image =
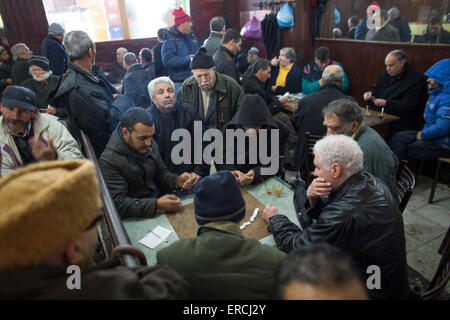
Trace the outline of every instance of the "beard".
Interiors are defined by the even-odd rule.
[[[19,120],[5,119],[9,129],[11,129],[9,130],[15,134],[20,135],[21,135],[26,131],[27,125],[24,121]]]
[[[37,81],[41,82],[46,80],[51,76],[52,72],[53,71],[48,71],[42,74],[43,75],[38,75],[32,74],[33,79],[36,81]]]

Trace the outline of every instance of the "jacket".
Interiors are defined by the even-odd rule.
[[[398,30],[401,42],[410,42],[411,40],[411,31],[408,22],[405,17],[399,16],[401,17],[399,17],[395,19],[389,20],[389,23]]]
[[[277,266],[286,255],[275,248],[261,243],[255,239],[245,239],[237,223],[223,221],[205,224],[199,228],[197,238],[180,240],[157,252],[157,263],[167,264],[173,268],[188,282],[190,289],[190,299],[252,299],[257,300],[272,299],[275,282],[275,271]]]
[[[288,92],[292,94],[298,93],[302,91],[302,76],[300,68],[295,62],[292,68],[287,75],[286,79],[286,83],[285,87],[276,87],[274,94],[278,95],[282,95]],[[272,65],[271,72],[271,77],[269,80],[269,84],[268,89],[269,89],[276,84],[276,80],[278,76],[279,72],[279,66],[273,67]]]
[[[37,81],[32,78],[26,80],[20,85],[31,90],[35,93],[38,101],[38,108],[46,109],[49,104],[52,105],[54,104],[53,99],[59,85],[60,77],[55,76],[51,75],[47,80],[47,82],[41,81]]]
[[[355,36],[356,26],[352,26],[354,27],[350,27],[347,32],[345,36],[346,39],[354,40]]]
[[[210,36],[204,41],[203,46],[207,51],[207,54],[211,55],[215,55],[214,54],[221,45],[223,34],[219,32],[211,31]]]
[[[322,78],[323,71],[319,68],[315,62],[311,62],[311,63],[305,66],[303,70],[302,77],[302,92],[307,95],[320,90],[319,80]],[[344,92],[348,92],[350,85],[349,80],[345,71],[342,64],[336,61],[332,60],[329,65],[337,65],[341,67],[344,73],[344,82],[342,85],[342,89]]]
[[[63,124],[59,122],[57,118],[52,115],[37,113],[33,123],[34,136],[39,137],[46,142],[47,142],[51,139],[58,155],[58,160],[63,160],[78,159],[83,157],[79,146],[67,129]],[[24,166],[24,164],[14,140],[8,129],[7,124],[3,116],[0,116],[0,176],[4,176],[11,173],[17,169]]]
[[[425,81],[425,77],[410,67],[408,63],[405,63],[404,70],[401,74],[392,77],[385,71],[382,73],[375,86],[372,86],[370,90],[376,98],[386,99],[386,105],[384,108],[384,112],[395,115],[400,117],[400,120],[390,123],[390,136],[396,132],[406,130],[417,130],[419,125],[419,119],[424,106]],[[380,111],[380,108],[375,107],[370,100],[368,104]]]
[[[141,66],[143,67],[143,68],[147,73],[150,80],[150,81],[156,78],[155,71],[155,66],[153,62],[149,63]]]
[[[89,269],[81,271],[80,290],[69,290],[67,286],[68,277],[67,268],[61,267],[51,267],[37,266],[20,269],[3,271],[0,274],[0,299],[22,299],[55,300],[101,300],[105,299],[124,300],[131,299],[135,300],[146,299],[164,300],[169,299],[185,299],[188,295],[187,283],[172,269],[167,266],[139,267],[132,268],[117,266],[117,261],[108,261]]]
[[[22,82],[32,77],[29,72],[29,60],[21,59],[23,58],[18,58],[12,67],[11,75],[12,77],[12,84],[20,86]]]
[[[163,43],[162,41],[156,44],[152,49],[154,57],[155,74],[155,78],[163,76],[168,76],[168,74],[167,70],[162,61],[161,51]]]
[[[399,31],[393,26],[388,22],[386,22],[384,26],[381,27],[377,32],[376,28],[368,30],[368,31],[366,35],[366,40],[369,41],[374,41],[395,42],[400,42],[400,38]]]
[[[157,144],[153,140],[151,147],[146,154],[142,154],[130,148],[123,139],[121,132],[121,125],[114,131],[106,147],[99,160],[100,168],[109,191],[120,216],[123,219],[131,217],[144,217],[149,218],[153,216],[156,211],[156,200],[164,193],[171,192],[176,189],[176,182],[177,176],[169,171],[162,161]]]
[[[141,64],[137,63],[130,67],[124,77],[122,85],[122,93],[126,96],[131,99],[136,107],[147,108],[150,104],[151,101],[147,87],[149,82],[152,80],[148,75],[147,71],[143,67]]]
[[[238,82],[240,82],[239,75],[238,71],[236,66],[235,55],[230,52],[226,47],[220,46],[214,54],[213,57],[214,63],[215,61],[216,71],[219,73],[224,74],[232,78]]]
[[[187,35],[180,32],[174,27],[171,27],[165,34],[161,52],[162,60],[164,65],[167,69],[170,79],[175,82],[182,82],[191,76],[190,64],[191,60],[190,55],[196,54],[199,48],[198,40],[193,33]]]
[[[122,64],[116,61],[114,61],[110,66],[109,70],[108,81],[112,84],[121,84],[126,73],[126,70]]]
[[[426,32],[425,34],[418,38],[417,43],[431,43],[446,44],[450,44],[450,32],[446,30],[443,28],[441,28],[440,32],[438,35],[434,35],[430,32]]]
[[[359,267],[364,284],[370,275],[366,271],[370,265],[377,265],[381,271],[381,289],[368,290],[370,297],[374,299],[399,299],[408,297],[408,283],[405,242],[403,219],[396,202],[385,184],[370,174],[363,171],[355,174],[331,193],[327,200],[320,199],[315,207],[309,208],[303,213],[316,220],[302,231],[285,216],[279,214],[271,217],[269,227],[275,239],[278,248],[286,252],[293,252],[296,248],[313,243],[326,242],[342,249],[351,255],[354,263]]]
[[[241,100],[244,95],[243,91],[239,85],[234,79],[216,72],[215,77],[216,77],[213,89],[212,90],[210,102],[206,116],[203,115],[203,108],[201,91],[195,78],[192,76],[185,81],[177,94],[177,101],[183,102],[192,106],[200,116],[207,128],[216,128],[221,129],[223,125],[230,121],[233,116],[237,111]]]
[[[42,55],[46,57],[49,61],[50,67],[53,75],[58,76],[62,75],[67,69],[68,55],[61,41],[58,39],[50,35],[48,35],[42,43],[41,47],[41,51]]]
[[[8,79],[12,79],[12,77],[11,72],[12,74],[13,61],[12,63],[10,58],[8,61],[4,61],[0,66],[0,99],[3,91],[8,85],[6,81]]]
[[[367,21],[368,17],[366,14],[360,21],[356,27],[355,32],[355,40],[365,40],[366,38],[367,33],[369,29],[367,27]]]
[[[71,132],[74,137],[80,140],[80,129],[89,137],[97,157],[99,157],[109,139],[110,135],[121,119],[124,111],[133,106],[133,102],[125,96],[120,95],[115,98],[113,96],[117,91],[106,79],[99,74],[100,70],[94,67],[91,74],[73,63],[69,62],[68,69],[66,73],[61,77],[60,85],[55,96],[58,102],[58,106],[67,108],[68,117],[68,125]]]

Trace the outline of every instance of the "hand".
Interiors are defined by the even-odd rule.
[[[279,59],[276,57],[274,57],[271,61],[271,65],[274,66],[278,66],[279,63]]]
[[[288,102],[289,101],[289,97],[287,96],[283,96],[279,98],[280,103],[281,103],[283,104]]]
[[[319,81],[319,86],[322,87],[323,87],[324,83],[324,79],[323,81],[322,77]]]
[[[250,170],[250,171],[243,175],[243,179],[241,183],[245,185],[247,185],[251,184],[254,180],[255,174],[254,170]]]
[[[198,182],[201,177],[195,173],[188,173],[186,172],[182,174],[177,178],[177,186],[184,189],[190,189]]]
[[[271,217],[278,214],[278,212],[277,208],[273,207],[272,205],[268,204],[265,208],[262,213],[264,219],[268,224]]]
[[[323,196],[327,196],[331,193],[332,189],[331,187],[331,183],[327,182],[322,178],[315,178],[311,183],[307,190],[307,194],[306,194],[311,206],[313,207],[315,206],[317,202],[317,198]]]
[[[160,209],[173,212],[178,211],[182,208],[182,203],[180,199],[176,196],[172,194],[167,194],[157,199],[157,208]]]
[[[46,110],[45,108],[45,113],[47,114],[56,115],[56,109],[54,107],[50,106],[48,106]]]
[[[113,98],[115,98],[120,94],[116,93],[111,95],[113,95]],[[118,90],[121,91],[121,85],[119,90],[119,87]]]
[[[386,105],[386,100],[384,99],[376,99],[373,101],[376,106],[379,107],[385,107]]]
[[[372,92],[368,91],[370,92],[365,92],[363,95],[364,101],[368,101],[371,100],[372,96]]]
[[[421,140],[421,132],[420,130],[417,134],[416,139],[417,140]]]
[[[271,91],[274,92],[276,91],[277,85],[276,87],[275,85],[271,87]]]
[[[245,179],[244,175],[245,176],[242,172],[238,170],[235,170],[230,172],[235,176],[236,180],[238,183],[239,184],[243,183],[241,182]]]
[[[31,145],[31,153],[34,159],[38,161],[46,161],[57,160],[58,156],[57,152],[54,146],[53,147],[53,142],[50,138],[48,142],[48,143],[39,136],[40,137],[34,137],[29,140],[29,144]]]

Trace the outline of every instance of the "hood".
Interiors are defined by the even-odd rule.
[[[432,78],[441,84],[448,89],[450,86],[450,58],[448,58],[440,61],[435,64],[425,72],[425,75]]]

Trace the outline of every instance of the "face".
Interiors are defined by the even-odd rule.
[[[338,288],[320,287],[309,284],[296,281],[292,281],[285,286],[284,293],[284,300],[367,300],[367,295],[365,290],[361,284],[356,281],[352,281],[349,283]]]
[[[26,46],[24,46],[23,49],[24,52],[22,54],[18,55],[19,57],[23,59],[28,60],[31,58],[33,52]]]
[[[252,54],[248,54],[247,57],[247,62],[251,64],[252,62],[256,60],[257,56]]]
[[[176,99],[174,89],[170,83],[159,83],[155,85],[155,90],[154,95],[152,98],[153,103],[155,104],[158,109],[164,112],[171,113],[173,110],[174,105],[175,107]]]
[[[32,65],[29,69],[30,72],[33,77],[34,80],[39,81],[43,81],[47,79],[48,79],[51,74],[49,71],[46,71],[40,67],[35,65]]]
[[[235,54],[241,51],[242,39],[239,39],[237,42],[233,40],[232,43],[233,43],[232,50],[229,50],[234,54]]]
[[[190,20],[182,24],[177,27],[180,32],[184,34],[188,34],[192,33],[193,24],[192,20]]]
[[[314,60],[316,64],[317,64],[321,71],[322,71],[329,65],[330,61],[330,59],[327,59],[322,61],[317,58],[314,59]]]
[[[405,61],[399,61],[394,55],[390,54],[386,57],[385,61],[386,69],[389,75],[393,77],[399,75],[403,70],[404,64],[405,66]]]
[[[433,90],[439,87],[440,85],[437,81],[432,78],[429,77],[427,80],[427,86],[428,90]]]
[[[195,69],[193,70],[193,74],[197,82],[201,89],[208,91],[212,89],[214,85],[215,79],[215,67],[208,69]]]
[[[438,35],[439,34],[441,29],[441,25],[440,24],[436,24],[434,25],[430,25],[430,33],[434,35]]]
[[[131,132],[126,128],[122,128],[122,133],[124,140],[130,148],[140,153],[145,154],[152,143],[152,138],[155,133],[155,125],[149,126],[145,125],[141,123],[136,123],[133,128]]]
[[[313,174],[314,174],[315,177],[324,179],[325,181],[331,183],[332,186],[330,187],[333,187],[333,183],[335,179],[333,177],[331,170],[331,168],[328,170],[322,166],[322,164],[320,162],[320,157],[317,155],[315,155],[314,160],[315,169]]]
[[[38,110],[31,111],[19,108],[9,107],[2,106],[1,110],[9,129],[16,134],[21,135],[25,134],[29,123],[35,116]]]
[[[346,128],[340,119],[340,118],[335,115],[325,115],[323,124],[327,129],[327,135],[331,135],[344,134],[350,137],[353,133],[351,128],[349,129]]]
[[[120,49],[119,51],[119,48],[116,52],[116,58],[117,62],[122,63],[123,63],[123,57],[126,52],[125,50]]]
[[[270,66],[265,69],[259,69],[255,74],[255,75],[262,83],[266,83],[266,82],[271,76],[271,68]]]
[[[280,66],[285,67],[289,66],[292,63],[290,59],[286,56],[285,52],[281,51],[283,52],[280,52],[280,54],[279,58],[280,62],[279,61]]]
[[[0,61],[6,61],[8,60],[10,56],[7,50],[4,50],[0,55]]]

